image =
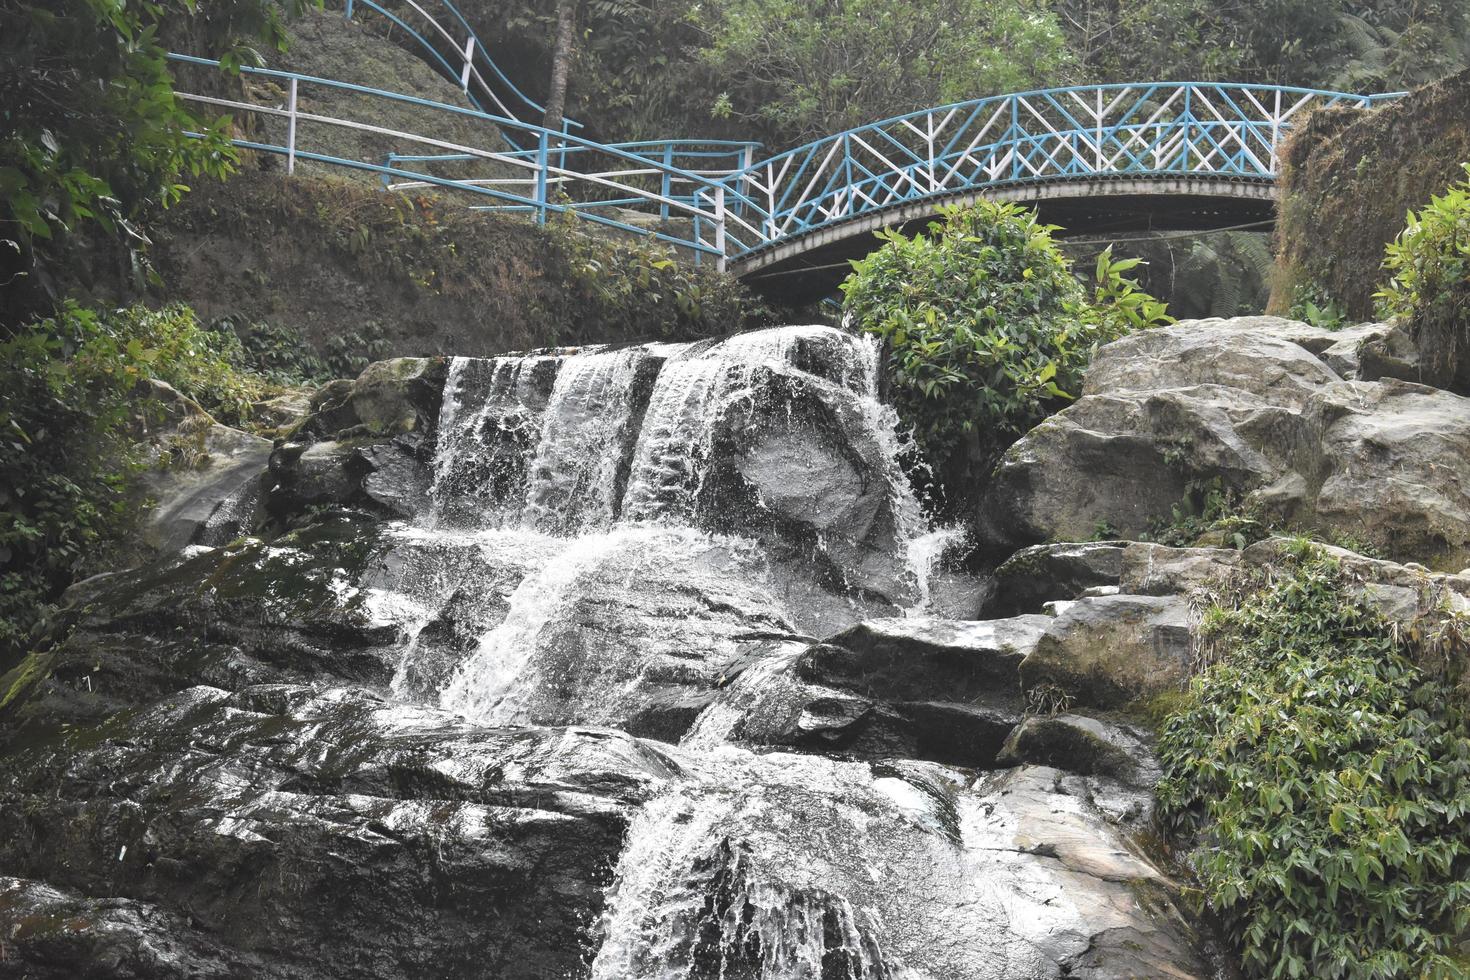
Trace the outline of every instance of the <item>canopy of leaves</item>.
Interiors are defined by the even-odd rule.
[[[226,120],[202,119],[175,97],[165,58],[165,32],[197,40],[196,50],[213,51],[236,63],[254,53],[238,39],[261,39],[275,47],[285,44],[280,11],[298,9],[304,0],[233,0],[205,5],[185,0],[0,0],[0,257],[0,291],[8,296],[0,319],[12,325],[31,309],[44,308],[51,283],[45,265],[47,243],[89,221],[139,244],[145,239],[135,220],[145,207],[171,205],[186,188],[183,178],[203,174],[222,176],[233,168],[235,156],[226,139]]]
[[[1083,371],[1098,347],[1132,329],[1167,321],[1164,308],[1121,276],[1139,260],[1114,261],[1108,251],[1098,257],[1096,294],[1090,298],[1050,234],[1055,229],[1039,223],[1033,211],[983,200],[970,208],[951,207],[923,234],[911,238],[898,231],[881,232],[882,247],[857,263],[843,286],[846,311],[858,328],[881,336],[887,344],[894,399],[904,419],[912,425],[927,459],[952,483],[988,469],[987,459],[1080,392]]]
[[[1188,80],[1257,82],[1363,91],[1385,91],[1420,84],[1445,76],[1470,61],[1470,3],[1465,0],[1118,0],[1057,0],[1055,7],[1086,80],[1092,81]]]
[[[1331,978],[1470,977],[1454,948],[1470,925],[1470,841],[1463,829],[1470,812],[1470,737],[1448,682],[1422,672],[1410,658],[1413,631],[1396,628],[1363,601],[1336,563],[1303,543],[1294,566],[1230,609],[1211,609],[1202,628],[1207,642],[1225,656],[1195,681],[1181,711],[1166,723],[1158,746],[1166,777],[1158,788],[1159,814],[1169,830],[1195,842],[1188,855],[1209,906],[1218,914],[1249,976]]]
[[[1040,0],[751,0],[720,0],[704,7],[711,44],[700,54],[721,86],[713,107],[715,114],[753,121],[780,144],[802,142],[876,120],[937,105],[1053,84],[1065,75],[1067,58],[1062,31]]]

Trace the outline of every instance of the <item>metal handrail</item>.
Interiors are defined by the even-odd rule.
[[[462,191],[491,199],[489,208],[535,214],[542,224],[550,214],[571,213],[592,221],[691,249],[697,257],[710,254],[723,269],[731,245],[740,252],[761,244],[759,227],[741,215],[759,213],[759,204],[714,177],[668,165],[642,155],[508,117],[345,82],[281,70],[245,66],[240,72],[286,82],[286,104],[281,107],[180,91],[182,100],[284,119],[288,127],[284,144],[233,139],[238,147],[286,156],[288,173],[293,173],[298,159],[338,165],[408,182]],[[304,111],[299,104],[303,86],[322,86],[486,122],[535,140],[535,152],[491,150],[363,122]],[[395,155],[385,163],[347,159],[300,146],[299,124],[303,122],[332,126],[383,136],[441,152]],[[499,164],[525,172],[523,177],[497,180],[493,186],[481,181],[443,177],[397,165],[420,160],[469,159]],[[631,205],[658,209],[662,217],[681,215],[693,219],[693,231],[686,237],[667,230],[648,229],[599,214],[596,210]],[[591,154],[623,163],[622,169],[574,170],[565,165],[565,155]],[[665,189],[675,183],[692,187],[691,193],[678,195],[646,188],[636,178],[659,176]],[[219,68],[216,60],[174,54],[168,57],[175,63]],[[575,188],[582,200],[556,200],[551,191]],[[733,214],[732,204],[738,205],[741,214]]]
[[[953,104],[870,124],[751,163],[757,144],[736,141],[674,140],[604,144],[516,119],[383,90],[281,70],[245,67],[242,72],[285,80],[289,91],[284,108],[180,92],[182,99],[287,119],[285,144],[235,141],[241,147],[286,155],[288,173],[300,158],[377,173],[389,190],[436,186],[478,195],[476,208],[533,214],[544,224],[549,214],[570,214],[692,250],[696,258],[713,255],[720,267],[791,238],[898,205],[1050,180],[1196,176],[1274,182],[1281,140],[1296,116],[1311,108],[1348,103],[1366,108],[1403,94],[1361,95],[1287,87],[1193,83],[1120,84],[1034,91]],[[512,149],[497,151],[300,110],[297,93],[302,85],[329,87],[490,123],[506,133]],[[298,147],[297,123],[302,121],[372,133],[411,145],[386,152],[382,162],[350,160]],[[692,231],[640,226],[605,213],[631,208],[657,214],[662,223],[677,217],[692,219]],[[426,171],[431,166],[477,161],[499,164],[506,173],[471,177],[448,177]],[[213,60],[171,54],[176,63],[218,67]]]
[[[457,68],[446,59],[437,46],[397,15],[374,0],[345,0],[345,17],[351,20],[358,5],[374,11],[412,36],[450,78],[457,79],[462,90],[479,110],[520,119],[521,112],[528,112],[538,119],[545,115],[545,108],[521,91],[490,56],[488,50],[458,8],[449,0],[423,0],[424,4],[436,5],[446,10],[465,34],[462,41],[417,0],[398,0],[415,11],[461,59]],[[514,105],[508,105],[481,70],[481,65],[506,91]],[[564,119],[563,132],[584,128],[583,124],[571,119]],[[478,94],[470,87],[473,80],[478,86]]]
[[[770,224],[765,230],[769,241],[809,232],[862,214],[911,201],[1040,180],[1090,176],[1207,174],[1226,177],[1275,179],[1278,147],[1293,118],[1309,109],[1346,103],[1367,107],[1405,94],[1362,95],[1283,86],[1179,82],[1099,85],[1037,90],[978,99],[904,114],[826,137],[769,157],[732,176],[747,197],[759,197]]]

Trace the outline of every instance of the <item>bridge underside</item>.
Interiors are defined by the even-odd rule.
[[[1043,222],[1062,226],[1061,236],[1095,237],[1143,231],[1204,231],[1274,221],[1274,182],[1266,180],[1217,177],[1203,174],[1057,180],[988,188],[916,200],[869,212],[785,240],[731,263],[731,271],[748,285],[772,299],[793,304],[811,303],[832,294],[850,270],[847,261],[867,255],[874,248],[873,232],[896,226],[911,234],[925,227],[941,205],[971,203],[982,198],[1034,206]]]

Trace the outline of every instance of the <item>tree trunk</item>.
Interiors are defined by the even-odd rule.
[[[557,0],[557,24],[552,59],[550,86],[542,125],[549,130],[558,131],[562,129],[564,118],[568,77],[574,42],[576,16],[579,0]]]

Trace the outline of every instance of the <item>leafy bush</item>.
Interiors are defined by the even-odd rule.
[[[1396,628],[1353,593],[1336,563],[1303,543],[1288,571],[1230,609],[1214,608],[1204,618],[1205,649],[1224,655],[1195,682],[1181,710],[1166,723],[1158,746],[1166,774],[1158,789],[1159,814],[1169,832],[1195,836],[1189,860],[1250,977],[1464,977],[1470,974],[1454,949],[1470,925],[1470,841],[1463,829],[1470,812],[1470,738],[1446,677],[1429,676],[1412,662],[1411,631]]]
[[[1385,288],[1377,294],[1381,314],[1407,322],[1421,352],[1422,363],[1440,378],[1452,379],[1460,368],[1459,362],[1470,343],[1470,164],[1465,165],[1467,179],[1450,187],[1444,195],[1435,197],[1421,212],[1409,214],[1406,228],[1386,249],[1384,266],[1393,276]]]
[[[137,393],[140,381],[164,380],[224,417],[238,417],[264,388],[263,379],[238,372],[229,361],[228,342],[201,328],[188,308],[172,307],[153,312],[139,307],[105,316],[69,303],[54,317],[20,330],[0,344],[0,469],[7,477],[0,489],[0,663],[16,652],[46,615],[48,605],[74,578],[105,568],[109,547],[127,531],[137,510],[129,489],[145,457],[136,443],[140,426],[160,407]]]
[[[1327,292],[1325,288],[1313,282],[1308,282],[1297,286],[1293,293],[1291,304],[1287,313],[1287,317],[1329,330],[1339,330],[1347,325],[1347,314],[1341,303]]]
[[[335,377],[326,361],[317,355],[299,332],[290,326],[264,321],[253,321],[241,314],[230,314],[213,319],[207,327],[211,331],[221,335],[221,343],[228,352],[231,362],[239,369],[260,375],[273,384],[285,386],[321,383]]]
[[[599,310],[599,331],[610,336],[654,337],[671,340],[713,335],[777,322],[776,313],[734,277],[715,272],[710,261],[700,267],[677,259],[670,248],[653,241],[604,236],[568,212],[546,226],[564,255],[568,291],[576,297],[579,308]]]
[[[949,208],[926,234],[910,238],[897,231],[880,232],[884,245],[855,265],[843,288],[846,310],[859,328],[882,336],[890,349],[889,368],[899,412],[912,424],[927,459],[955,480],[969,477],[967,460],[980,460],[1001,449],[1080,392],[1082,374],[1097,348],[1133,329],[1169,321],[1163,306],[1122,275],[1139,262],[1135,259],[1114,262],[1109,251],[1097,259],[1095,292],[1091,298],[1050,236],[1052,227],[1040,224],[1032,211],[984,200],[972,208]]]

